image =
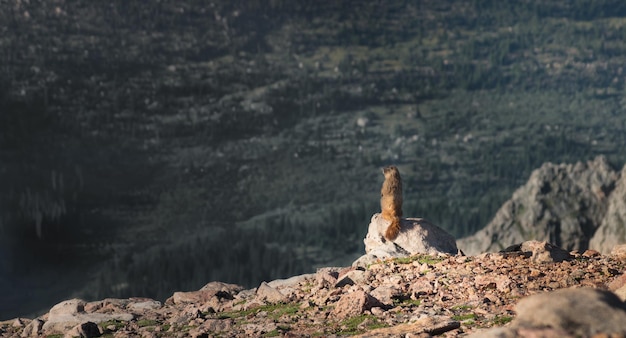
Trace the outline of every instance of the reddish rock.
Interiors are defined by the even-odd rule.
[[[335,305],[333,312],[333,315],[339,318],[346,318],[362,314],[365,311],[377,306],[378,307],[382,305],[373,297],[367,293],[361,290],[360,290],[345,294],[344,294]]]
[[[219,282],[212,282],[205,285],[204,287],[197,291],[185,292],[175,292],[172,297],[171,297],[166,300],[166,304],[172,305],[193,303],[196,304],[203,304],[215,297],[219,299],[233,299],[233,294],[234,294],[244,289],[238,285]]]
[[[599,251],[591,249],[587,249],[589,250],[585,250],[582,254],[583,257],[597,257],[601,256],[601,253]]]
[[[520,250],[523,252],[531,252],[531,260],[538,263],[555,262],[561,262],[568,259],[571,259],[569,252],[545,241],[526,241],[521,244]]]
[[[256,296],[259,301],[270,303],[276,303],[287,302],[288,300],[281,292],[269,286],[266,282],[262,282],[260,286],[257,289]]]
[[[610,254],[618,259],[625,260],[626,260],[626,244],[621,244],[613,247]]]

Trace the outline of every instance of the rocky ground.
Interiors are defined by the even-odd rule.
[[[416,255],[375,262],[365,267],[321,268],[316,273],[263,283],[257,289],[248,289],[235,285],[213,281],[197,291],[177,292],[164,303],[149,299],[110,299],[88,302],[76,299],[65,301],[53,307],[47,314],[35,319],[20,318],[0,323],[0,337],[62,336],[149,337],[208,337],[279,336],[306,337],[347,335],[425,337],[437,335],[452,337],[496,334],[488,328],[506,327],[507,337],[522,336],[528,337],[591,336],[606,329],[607,333],[596,337],[626,337],[624,303],[626,254],[617,247],[612,254],[603,255],[596,251],[567,252],[544,242],[526,242],[505,252],[469,256],[444,254],[432,255]],[[561,309],[552,311],[549,305],[539,305],[543,310],[558,314],[560,319],[547,318],[548,323],[537,323],[527,318],[537,310],[528,305],[521,309],[516,305],[523,298],[552,291],[574,287],[573,292],[583,292],[588,289],[611,289],[623,298],[615,303],[613,293],[592,293],[592,297],[601,298],[602,305],[589,310],[581,309],[579,304],[559,305]],[[583,317],[582,312],[597,314],[602,325],[584,322],[581,331],[573,331],[576,327],[563,318],[574,322]],[[608,325],[612,320],[598,312],[603,307],[617,308],[618,330]],[[583,296],[571,295],[567,299],[580,299],[584,306],[595,306],[594,301],[582,301]],[[517,320],[521,315],[526,319],[522,322]],[[559,301],[545,300],[557,305]]]

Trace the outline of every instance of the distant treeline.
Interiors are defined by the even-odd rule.
[[[229,224],[203,224],[195,233],[183,232],[179,238],[153,246],[145,251],[133,252],[122,251],[112,253],[113,258],[101,268],[95,285],[88,290],[87,297],[127,297],[139,295],[147,295],[163,300],[179,290],[196,290],[208,282],[216,280],[239,284],[249,287],[256,287],[260,282],[289,277],[299,274],[315,272],[316,267],[333,262],[344,265],[350,264],[351,260],[363,253],[363,239],[367,231],[367,225],[372,214],[370,209],[361,203],[328,209],[323,215],[298,215],[297,212],[267,217],[241,225]]]

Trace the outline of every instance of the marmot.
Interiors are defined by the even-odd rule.
[[[400,230],[400,226],[402,214],[402,184],[400,174],[396,166],[389,166],[382,169],[385,179],[381,191],[381,217],[391,222],[386,231],[384,237],[388,240],[393,240],[397,237]]]

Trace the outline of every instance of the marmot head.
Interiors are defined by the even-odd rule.
[[[382,169],[384,174],[385,178],[393,177],[397,178],[401,178],[400,177],[399,171],[396,166],[387,166]]]

